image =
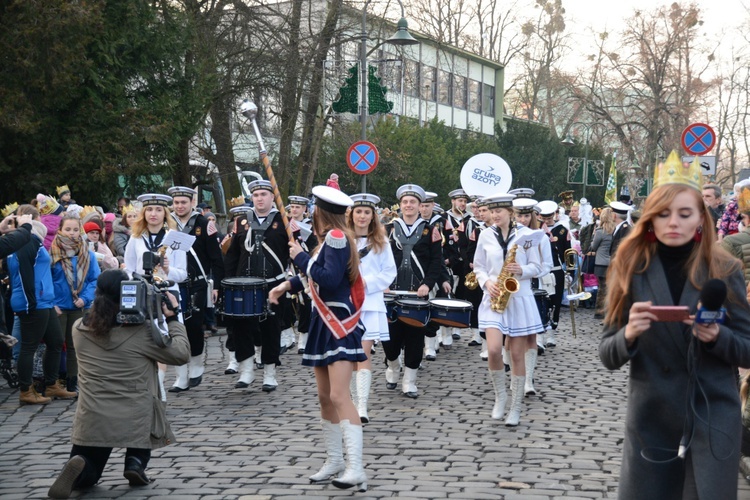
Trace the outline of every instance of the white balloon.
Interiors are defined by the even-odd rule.
[[[507,193],[512,183],[512,172],[507,162],[500,157],[496,155],[488,153],[480,153],[468,159],[462,168],[460,176],[461,185],[465,192],[471,196],[486,197],[498,193]]]

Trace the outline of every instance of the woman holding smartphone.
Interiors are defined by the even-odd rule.
[[[645,202],[641,219],[621,245],[608,270],[605,328],[600,345],[600,358],[607,368],[616,369],[630,362],[626,429],[619,486],[619,499],[703,498],[736,498],[738,461],[740,457],[741,423],[736,366],[750,366],[750,315],[740,263],[717,245],[711,216],[702,199],[700,166],[695,163],[686,168],[674,150],[666,163],[657,166],[653,190]],[[697,324],[692,317],[681,322],[659,321],[651,306],[686,306],[695,314],[702,289],[710,278],[726,282],[728,294],[725,304],[729,320],[726,324]]]

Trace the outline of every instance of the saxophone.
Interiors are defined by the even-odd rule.
[[[466,274],[464,284],[467,289],[471,290],[475,290],[478,286],[478,281],[476,277],[476,275],[474,271],[470,271],[470,272]]]
[[[515,258],[517,250],[517,245],[513,245],[507,255],[500,273],[497,279],[497,283],[500,289],[499,297],[491,299],[491,310],[500,313],[504,312],[507,307],[510,297],[519,290],[520,286],[519,282],[512,275],[507,269],[508,264],[515,263]]]

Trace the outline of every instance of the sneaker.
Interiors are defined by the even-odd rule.
[[[85,467],[85,459],[79,455],[74,456],[66,463],[58,477],[48,491],[48,497],[56,499],[65,499],[69,498],[75,485],[76,480],[78,479]]]
[[[131,486],[144,486],[149,484],[153,481],[145,474],[145,470],[142,465],[139,459],[132,457],[126,457],[125,466],[123,475],[128,481]]]

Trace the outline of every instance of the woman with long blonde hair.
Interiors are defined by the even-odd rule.
[[[599,217],[600,225],[595,231],[593,240],[589,250],[595,253],[595,263],[594,272],[598,281],[598,287],[595,308],[595,319],[603,318],[603,309],[607,291],[606,278],[608,268],[610,264],[610,251],[613,239],[613,235],[617,225],[617,221],[615,217],[614,212],[611,208],[607,207],[602,210]]]
[[[351,197],[354,204],[347,216],[348,227],[356,234],[356,244],[360,259],[360,271],[365,282],[366,294],[362,310],[362,322],[365,327],[365,332],[362,341],[362,346],[367,359],[357,364],[352,378],[351,389],[352,398],[357,408],[362,423],[370,422],[367,409],[372,375],[372,367],[370,353],[375,341],[390,341],[387,315],[384,300],[384,293],[396,277],[397,271],[395,260],[384,230],[375,211],[380,198],[372,194],[356,194]]]
[[[740,402],[737,391],[736,366],[750,366],[750,315],[740,263],[717,245],[711,217],[702,199],[700,165],[684,166],[674,151],[666,163],[657,167],[654,189],[645,202],[642,216],[618,250],[609,267],[605,327],[599,350],[602,362],[608,369],[616,369],[630,362],[625,441],[619,486],[619,499],[699,498],[736,498],[741,436]],[[681,322],[662,320],[653,306],[682,306],[695,315],[702,290],[710,279],[722,280],[728,288],[727,307],[728,324],[699,324],[692,315]]]
[[[350,380],[356,364],[366,360],[361,341],[363,330],[360,318],[365,292],[359,268],[360,260],[352,231],[347,228],[345,215],[347,208],[352,206],[353,200],[341,191],[325,186],[315,186],[312,191],[316,199],[316,208],[313,215],[313,227],[320,243],[311,256],[304,252],[298,241],[289,240],[290,253],[297,267],[306,271],[310,284],[309,288],[313,303],[309,332],[302,363],[314,368],[325,444],[327,451],[327,459],[320,471],[310,477],[312,483],[326,481],[343,471],[342,475],[332,481],[333,485],[342,489],[356,486],[359,491],[367,491],[367,480],[362,461],[362,427],[359,415],[349,393]],[[272,289],[269,294],[269,300],[276,305],[281,296],[287,292],[298,293],[305,288],[300,277],[296,276]],[[343,456],[342,439],[346,451],[346,464]]]

